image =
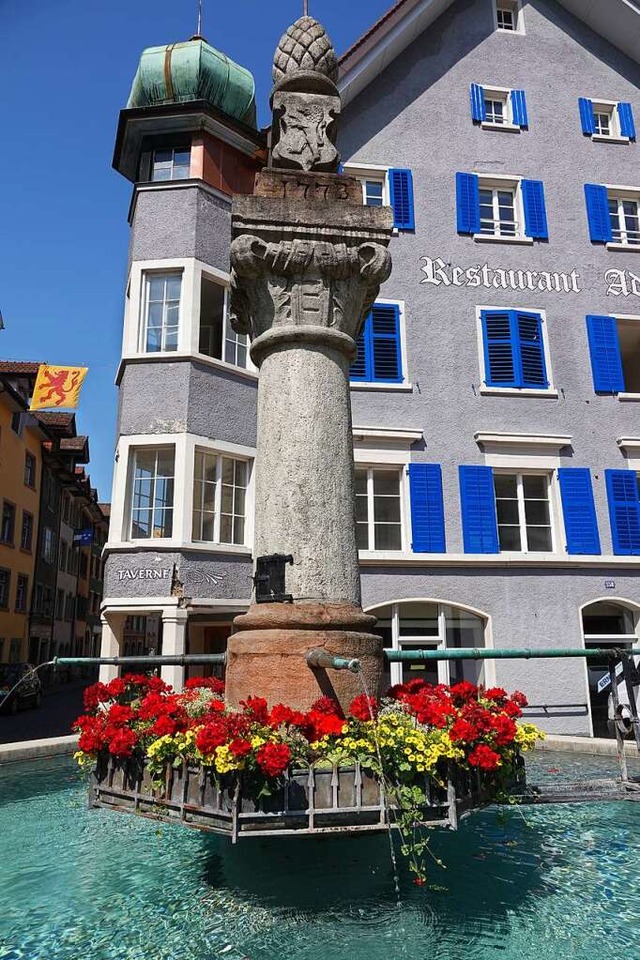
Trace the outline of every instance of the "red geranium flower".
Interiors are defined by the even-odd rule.
[[[496,735],[495,742],[498,746],[505,746],[513,743],[517,730],[516,724],[512,718],[503,714],[494,717],[493,724]]]
[[[178,725],[174,719],[167,715],[161,715],[156,720],[152,727],[150,728],[150,732],[158,736],[173,735],[178,730]]]
[[[503,688],[495,687],[493,688],[489,688],[485,690],[483,695],[485,699],[492,700],[498,702],[502,705],[507,698],[507,693]]]
[[[478,687],[475,685],[467,681],[462,681],[456,684],[455,684],[450,687],[450,693],[452,698],[462,703],[465,703],[473,698],[477,698],[478,692]]]
[[[236,758],[242,758],[251,752],[252,748],[251,743],[245,739],[234,739],[229,743],[229,748]]]
[[[127,686],[124,679],[120,677],[116,677],[106,685],[106,689],[108,692],[111,699],[114,699],[126,692]]]
[[[240,705],[251,718],[255,722],[266,725],[268,721],[268,705],[266,699],[261,697],[248,697],[246,701],[241,701]]]
[[[96,710],[100,703],[106,702],[110,699],[110,695],[106,685],[99,682],[88,687],[84,690],[83,697],[85,710],[92,711]]]
[[[479,735],[479,731],[473,724],[462,718],[458,718],[453,724],[449,731],[449,736],[452,741],[459,741],[468,743],[476,739]]]
[[[470,765],[475,766],[488,771],[496,769],[500,762],[500,755],[484,744],[478,744],[468,756],[468,761]]]
[[[256,754],[256,760],[262,772],[271,777],[275,777],[281,775],[287,768],[291,760],[291,752],[288,746],[284,744],[279,744],[267,743],[260,747]]]
[[[136,734],[130,728],[120,728],[111,736],[108,745],[110,753],[115,756],[130,756],[136,744]]]
[[[187,680],[184,685],[184,690],[205,689],[212,690],[214,693],[222,695],[224,692],[225,686],[224,681],[216,677],[194,677]]]
[[[526,707],[528,704],[528,699],[521,691],[516,691],[511,694],[510,699],[515,704],[520,707]]]
[[[344,718],[344,714],[340,705],[337,701],[327,696],[323,696],[313,703],[311,710],[317,713],[337,716],[343,719]]]
[[[269,714],[268,721],[269,726],[276,730],[281,725],[296,726],[300,726],[304,724],[305,720],[305,716],[302,712],[294,710],[283,704],[276,704],[271,710]]]
[[[349,708],[349,714],[356,719],[363,721],[368,721],[377,716],[378,712],[378,704],[376,699],[365,694],[361,694],[352,701]]]
[[[227,732],[223,723],[219,719],[214,719],[209,722],[199,730],[196,736],[196,745],[199,751],[204,754],[210,754],[214,752],[215,748],[222,745],[228,741]]]
[[[133,709],[130,706],[122,705],[116,703],[111,706],[107,715],[107,720],[109,724],[115,727],[122,727],[132,720],[135,716]]]

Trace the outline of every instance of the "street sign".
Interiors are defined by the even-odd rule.
[[[611,681],[610,674],[608,671],[600,680],[598,683],[597,688],[598,693],[600,693],[609,687]],[[617,677],[622,675],[623,671],[623,665],[621,661],[616,666],[615,673]]]

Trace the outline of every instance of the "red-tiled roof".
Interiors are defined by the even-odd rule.
[[[19,361],[9,361],[0,361],[0,373],[19,375],[36,375],[41,362]]]
[[[63,438],[60,441],[60,448],[62,451],[75,452],[83,452],[88,444],[88,437],[81,435],[77,435],[79,436]]]
[[[38,411],[34,413],[35,418],[47,426],[56,427],[66,427],[71,425],[75,426],[75,414],[66,412],[46,411]]]

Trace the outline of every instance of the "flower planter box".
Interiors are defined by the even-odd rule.
[[[218,783],[207,768],[185,764],[176,769],[167,767],[161,788],[154,787],[147,767],[141,759],[131,758],[125,761],[100,757],[93,774],[90,789],[90,805],[139,815],[167,822],[178,822],[196,829],[227,835],[235,843],[240,837],[324,833],[350,833],[386,830],[389,815],[380,783],[372,773],[359,765],[293,770],[275,784],[272,794],[255,799],[251,794],[250,787],[241,777]],[[490,802],[491,798],[481,771],[467,771],[452,766],[444,787],[430,777],[419,784],[426,789],[427,801],[422,809],[421,820],[424,824],[456,829],[461,816]]]

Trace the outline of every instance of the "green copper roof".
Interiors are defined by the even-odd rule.
[[[204,100],[226,114],[255,128],[256,124],[255,97],[255,84],[252,74],[212,47],[203,38],[194,38],[189,41],[146,49],[142,53],[126,107],[139,107],[161,104]]]

